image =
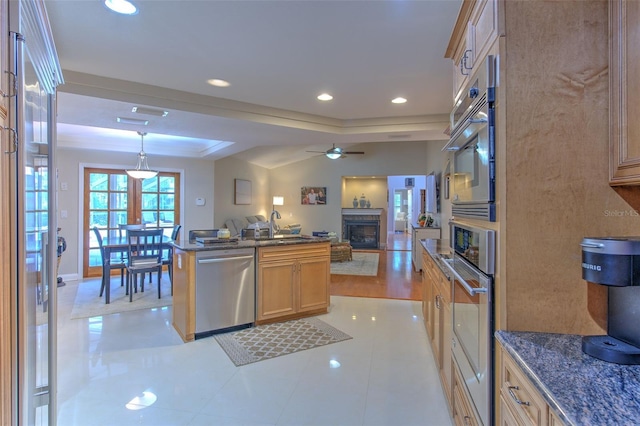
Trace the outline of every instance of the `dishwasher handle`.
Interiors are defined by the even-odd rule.
[[[240,260],[253,259],[254,255],[248,255],[246,256],[222,257],[216,258],[198,259],[196,263],[200,264],[221,263],[224,262]]]

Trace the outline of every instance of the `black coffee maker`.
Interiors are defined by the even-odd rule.
[[[603,336],[585,336],[582,340],[582,349],[584,353],[605,361],[620,364],[640,364],[640,237],[584,238],[581,244],[582,248],[582,278],[590,282],[608,286],[608,334]]]

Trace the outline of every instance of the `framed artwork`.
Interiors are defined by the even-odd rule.
[[[327,191],[326,187],[301,187],[301,204],[306,205],[322,205],[326,204],[327,200],[326,195],[327,195]]]
[[[251,181],[242,179],[234,179],[234,204],[239,205],[247,205],[251,204],[252,192]]]

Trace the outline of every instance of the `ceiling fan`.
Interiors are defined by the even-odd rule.
[[[326,151],[306,151],[311,152],[320,153],[324,154],[327,158],[332,159],[344,158],[346,155],[357,154],[364,154],[364,151],[344,151],[341,147],[337,147],[333,144],[332,148]]]

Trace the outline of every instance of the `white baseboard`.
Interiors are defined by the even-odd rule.
[[[59,275],[62,279],[64,282],[71,281],[77,281],[81,278],[79,278],[79,274],[75,273],[77,274],[69,274]]]

